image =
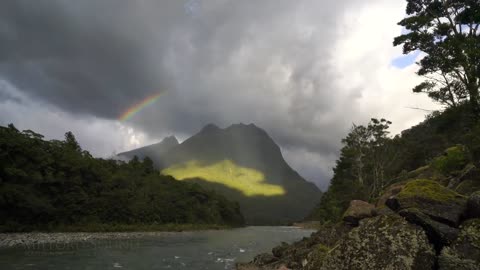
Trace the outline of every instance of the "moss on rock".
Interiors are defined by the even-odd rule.
[[[432,161],[432,165],[435,169],[444,174],[451,174],[456,172],[461,169],[467,164],[469,160],[469,156],[468,151],[466,147],[461,145],[458,145],[453,147],[448,148],[443,155],[436,158]]]
[[[408,182],[397,195],[387,200],[386,204],[392,209],[396,211],[412,208],[415,208],[435,220],[446,224],[450,226],[457,227],[461,217],[466,212],[466,197],[457,193],[452,190],[447,188],[432,180],[419,179]]]
[[[420,197],[439,202],[455,202],[460,200],[465,199],[465,197],[441,185],[437,182],[432,180],[423,179],[419,179],[408,182],[398,194],[397,197],[399,199],[407,199],[413,197]]]

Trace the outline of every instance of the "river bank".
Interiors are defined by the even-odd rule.
[[[223,225],[207,224],[173,224],[151,225],[103,225],[95,224],[97,225],[79,226],[81,225],[56,227],[52,229],[44,231],[26,232],[12,232],[0,233],[0,248],[25,247],[30,247],[36,245],[82,243],[87,243],[99,240],[117,240],[134,239],[146,237],[157,237],[180,232],[184,232],[224,230],[232,229],[233,227]]]
[[[229,229],[225,230],[211,230],[182,232],[96,233],[22,233],[0,234],[0,246],[10,246],[0,250],[0,260],[4,269],[61,269],[82,270],[87,268],[94,270],[119,268],[130,269],[206,269],[217,270],[234,269],[235,263],[240,262],[247,262],[253,259],[256,254],[267,252],[283,242],[292,243],[310,235],[314,231],[290,227],[255,226]]]

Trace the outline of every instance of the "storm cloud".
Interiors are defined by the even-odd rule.
[[[414,76],[415,66],[399,69],[389,63],[400,55],[400,49],[391,47],[392,38],[402,31],[396,24],[404,15],[403,1],[373,0],[367,3],[351,0],[324,1],[308,0],[303,1],[275,0],[256,1],[206,0],[170,1],[138,0],[65,1],[61,0],[6,0],[0,6],[0,124],[13,123],[45,133],[51,137],[61,136],[60,130],[74,130],[83,146],[99,156],[153,142],[170,133],[185,139],[210,122],[225,127],[234,123],[253,123],[265,129],[281,146],[288,162],[303,175],[323,188],[327,186],[333,165],[338,153],[340,142],[353,122],[363,123],[371,117],[385,117],[394,121],[396,132],[423,119],[423,112],[407,110],[405,106],[433,107],[426,98],[412,95],[408,91],[419,80]],[[162,93],[158,101],[124,122],[117,121],[119,115],[134,104],[155,93]]]

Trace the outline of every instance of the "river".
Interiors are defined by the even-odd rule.
[[[311,234],[314,231],[290,227],[272,227],[259,226],[227,230],[169,233],[152,237],[141,236],[129,239],[118,240],[112,239],[97,240],[80,243],[61,244],[51,245],[46,244],[23,247],[0,249],[0,269],[4,270],[17,269],[39,269],[52,270],[67,269],[71,270],[138,269],[186,269],[191,270],[214,269],[234,269],[235,262],[246,262],[252,259],[257,254],[270,251],[273,247],[283,242],[291,243]]]

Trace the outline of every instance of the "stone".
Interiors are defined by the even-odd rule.
[[[290,246],[290,245],[284,242],[282,242],[281,245],[278,246],[273,248],[272,251],[272,253],[274,256],[279,258],[283,256]]]
[[[457,238],[459,231],[458,229],[436,221],[431,219],[430,217],[415,208],[400,210],[399,214],[405,218],[409,222],[417,225],[423,228],[427,235],[431,243],[433,243],[437,251],[440,251],[444,246],[449,245]]]
[[[358,200],[352,200],[348,208],[344,214],[343,219],[345,223],[351,225],[356,226],[358,225],[360,220],[371,217],[375,216],[376,214],[375,206],[371,204],[364,201]]]
[[[478,191],[470,195],[467,201],[467,215],[466,213],[467,218],[480,218],[480,191]]]
[[[458,237],[451,246],[445,247],[442,251],[439,257],[439,270],[476,270],[480,269],[480,219],[472,219],[463,223]]]
[[[467,202],[466,197],[457,193],[456,192],[441,185],[437,181],[422,179],[410,181],[409,180],[397,195],[393,196],[386,201],[386,205],[395,211],[411,208],[415,208],[427,215],[434,220],[448,225],[454,227],[458,227],[460,221],[466,210]]]
[[[340,269],[386,269],[407,270],[433,269],[435,262],[435,252],[433,246],[429,242],[425,232],[419,227],[411,224],[401,217],[397,215],[392,215],[388,216],[379,216],[372,218],[362,220],[359,226],[350,231],[326,256],[318,269],[323,270]]]
[[[275,262],[279,259],[271,254],[265,253],[263,253],[256,256],[255,257],[253,261],[254,264],[258,266],[264,266]]]

